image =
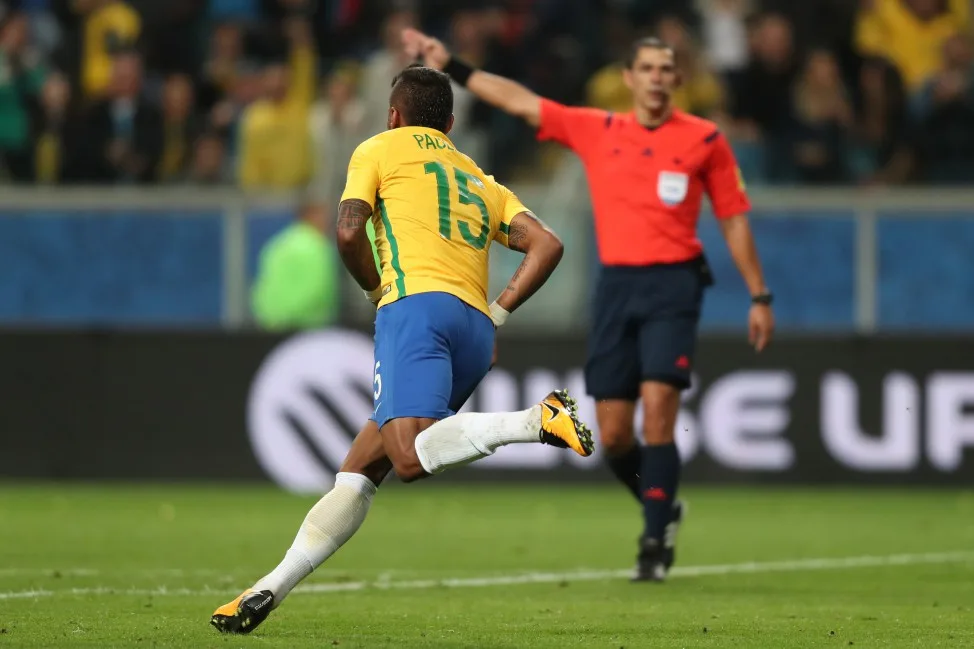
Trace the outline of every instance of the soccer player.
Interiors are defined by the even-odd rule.
[[[495,362],[495,330],[545,282],[562,258],[562,242],[507,189],[486,175],[446,137],[453,123],[453,92],[447,74],[417,65],[407,68],[393,81],[388,120],[389,130],[362,143],[352,155],[337,221],[337,242],[344,264],[378,309],[375,326],[374,415],[356,438],[331,490],[309,511],[282,563],[240,595],[214,612],[210,623],[223,632],[247,633],[260,624],[290,591],[348,540],[362,524],[379,483],[393,467],[401,480],[410,482],[490,456],[499,446],[515,443],[544,443],[590,456],[594,449],[591,432],[577,418],[575,401],[564,391],[553,391],[539,404],[522,412],[456,414]],[[526,255],[498,300],[487,305],[488,255],[492,240]],[[380,278],[364,228],[371,218],[382,270]]]
[[[538,127],[538,139],[558,141],[578,154],[584,163],[592,196],[598,249],[602,267],[595,298],[585,374],[587,392],[596,400],[599,435],[613,472],[643,505],[644,529],[640,539],[635,580],[663,581],[675,559],[675,537],[685,509],[676,498],[681,466],[673,434],[682,391],[690,384],[703,291],[712,281],[696,231],[702,195],[707,193],[733,257],[751,293],[749,339],[759,352],[769,343],[773,328],[772,297],[764,282],[747,216],[749,202],[732,150],[715,124],[674,109],[670,97],[681,81],[671,48],[654,38],[635,41],[623,73],[632,94],[634,110],[623,115],[596,109],[568,107],[541,97],[516,82],[478,70],[452,57],[441,42],[413,29],[403,31],[406,52],[422,56],[427,65],[444,71],[482,100]],[[644,447],[638,447],[633,428],[636,400],[642,399]]]

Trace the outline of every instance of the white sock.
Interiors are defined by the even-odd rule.
[[[538,442],[541,422],[541,406],[537,405],[527,410],[509,413],[467,413],[451,416],[432,425],[417,436],[415,443],[417,455],[424,469],[432,475],[449,468],[464,465],[492,454],[498,447],[513,443],[525,443]]]
[[[273,606],[277,607],[294,587],[340,548],[358,529],[365,518],[377,487],[362,474],[342,472],[337,474],[334,487],[311,508],[303,522],[290,548],[281,562],[273,571],[261,579],[253,586],[254,590],[270,590],[274,596]]]

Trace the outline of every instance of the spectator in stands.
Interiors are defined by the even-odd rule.
[[[140,37],[140,48],[144,55],[147,69],[164,76],[175,74],[192,74],[197,67],[203,47],[198,38],[198,30],[202,26],[207,4],[211,0],[129,0],[138,9],[142,19],[143,31]]]
[[[400,43],[400,34],[405,28],[418,26],[415,13],[410,9],[397,9],[390,13],[384,21],[381,28],[382,38],[382,48],[371,56],[365,63],[361,88],[361,95],[365,103],[366,111],[364,130],[366,138],[386,130],[387,125],[388,100],[392,79],[410,62],[404,53]]]
[[[781,182],[791,180],[790,132],[793,125],[793,89],[800,65],[800,59],[794,44],[791,24],[782,15],[768,14],[758,20],[752,42],[752,57],[739,86],[732,91],[733,98],[731,112],[735,122],[733,134],[737,142],[753,143],[760,142],[763,146],[763,162],[760,166],[764,176],[771,182]],[[738,150],[744,167],[748,157]]]
[[[140,15],[130,6],[121,0],[75,0],[72,5],[75,12],[83,17],[82,24],[82,38],[81,77],[85,95],[89,98],[101,98],[106,94],[111,84],[113,73],[113,59],[116,54],[133,49],[137,43],[142,27]]]
[[[623,81],[623,72],[624,62],[629,53],[630,44],[635,40],[635,32],[628,21],[623,16],[613,13],[608,16],[605,27],[609,49],[609,58],[605,65],[598,69],[589,79],[586,85],[586,102],[589,106],[619,113],[626,113],[632,109],[632,94]]]
[[[673,48],[682,77],[681,86],[672,94],[673,105],[687,112],[709,118],[723,105],[723,91],[719,79],[706,67],[695,43],[682,20],[675,16],[665,16],[659,21],[655,33],[666,43]],[[631,110],[632,103],[631,92],[625,85],[623,78],[621,59],[597,71],[587,86],[589,104],[596,107],[623,112]]]
[[[7,3],[17,7],[27,15],[29,23],[32,43],[46,60],[51,61],[53,56],[56,51],[63,36],[53,9],[56,0],[15,0],[15,3]]]
[[[571,102],[582,102],[612,110],[628,110],[630,99],[617,62],[600,68],[649,23],[674,46],[686,81],[673,100],[681,108],[722,122],[725,102],[735,120],[724,127],[749,181],[835,182],[848,178],[889,184],[915,177],[960,182],[968,155],[962,45],[951,40],[949,60],[942,67],[939,52],[950,37],[970,27],[969,0],[618,0],[605,3],[557,0],[360,0],[336,3],[295,0],[0,0],[0,6],[13,8],[0,21],[0,175],[39,182],[112,182],[143,179],[145,156],[157,155],[152,172],[162,181],[216,183],[227,169],[244,187],[286,190],[312,186],[319,197],[329,195],[347,162],[346,143],[384,131],[389,81],[405,64],[397,38],[401,27],[417,23],[419,13],[450,40],[461,57]],[[476,151],[482,142],[491,168],[501,179],[514,173],[541,176],[553,166],[521,123],[490,109],[457,86],[454,99],[458,125],[451,137],[466,151]],[[152,137],[153,108],[140,98],[138,147],[127,136],[126,104],[109,88],[113,58],[137,44],[144,55],[151,98],[160,78],[163,120]],[[352,98],[345,71],[321,86],[322,96],[311,112],[315,56],[310,27],[296,40],[294,24],[310,22],[327,41],[325,61],[365,59],[358,97]],[[274,44],[282,29],[290,34],[291,66],[275,65]],[[25,31],[21,10],[42,26],[45,15],[58,17],[58,26],[38,37]],[[844,101],[828,55],[817,51],[807,66],[801,53],[810,47],[830,51],[850,92]],[[186,35],[197,32],[205,10],[215,25],[198,44]],[[835,117],[851,102],[855,105],[851,128]],[[65,74],[48,85],[43,80],[47,66]],[[57,49],[50,67],[35,53]],[[183,70],[194,82],[188,89],[184,77],[172,77],[172,70]],[[115,145],[89,146],[105,136]],[[194,133],[208,134],[197,146]],[[905,108],[912,101],[913,120]]]
[[[752,7],[752,0],[697,0],[697,6],[702,18],[701,30],[705,46],[706,60],[711,70],[723,79],[726,84],[733,87],[746,68],[750,57],[746,19]]]
[[[940,184],[961,184],[974,182],[974,57],[969,36],[962,34],[956,34],[944,44],[942,68],[923,87],[914,98],[912,108],[919,128],[918,153],[925,180]]]
[[[309,25],[305,20],[288,18],[286,29],[290,50],[290,67],[280,63],[270,64],[263,72],[264,97],[245,109],[240,127],[239,162],[239,179],[242,186],[248,189],[290,190],[304,187],[312,176],[312,152],[308,134],[308,116],[316,85],[316,63]]]
[[[860,0],[754,0],[759,10],[766,13],[776,13],[785,16],[793,26],[795,31],[795,40],[800,51],[809,48],[820,48],[829,50],[836,58],[843,76],[847,83],[851,83],[858,68],[859,58],[855,54],[853,47],[853,36],[855,29],[856,17],[859,12]]]
[[[856,43],[859,53],[864,56],[885,58],[892,62],[902,77],[909,92],[914,92],[920,89],[927,80],[940,69],[941,55],[945,42],[956,33],[966,31],[970,24],[970,0],[861,0],[861,10],[857,20],[855,35]]]
[[[682,78],[681,84],[672,95],[672,101],[675,106],[689,113],[712,119],[717,111],[723,107],[723,89],[719,80],[707,66],[699,52],[698,45],[693,39],[686,26],[680,19],[674,16],[666,16],[658,23],[656,32],[663,41],[673,47],[677,65],[681,72]]]
[[[188,76],[181,74],[173,74],[168,77],[164,84],[162,94],[163,144],[161,157],[157,172],[157,179],[163,182],[178,180],[186,173],[199,127],[194,110],[194,92],[192,83]]]
[[[853,122],[852,108],[834,55],[829,50],[815,50],[809,55],[803,72],[796,85],[794,98],[795,114],[795,127],[792,152],[793,162],[800,182],[812,184],[838,184],[848,181],[849,173],[846,162],[846,139]]]
[[[354,149],[365,139],[363,127],[366,110],[363,101],[357,96],[358,82],[358,70],[349,63],[343,63],[336,68],[323,85],[320,97],[312,107],[309,122],[310,135],[314,148],[314,175],[309,189],[317,199],[328,205],[337,205],[344,183],[348,162]]]
[[[35,182],[42,184],[55,184],[71,180],[72,168],[72,157],[75,153],[76,117],[72,108],[71,87],[66,77],[59,73],[49,74],[45,81],[32,123],[33,135],[33,169]]]
[[[227,150],[226,141],[217,130],[208,130],[203,132],[195,144],[193,152],[193,157],[187,179],[190,184],[197,185],[221,185],[231,183],[234,178],[227,162]]]
[[[270,240],[261,251],[258,271],[252,293],[252,306],[255,320],[260,327],[270,330],[310,329],[328,326],[335,323],[338,311],[341,276],[335,246],[327,237],[329,219],[325,210],[319,206],[307,205],[301,209],[297,220]]]
[[[644,0],[618,0],[616,4],[625,7],[629,19],[638,25],[650,25],[655,24],[663,18],[669,16],[675,17],[685,24],[696,30],[701,19],[696,5],[692,0],[655,0],[648,2]]]
[[[210,37],[209,48],[201,70],[198,96],[204,110],[209,111],[228,95],[232,93],[241,71],[244,54],[244,33],[242,27],[235,23],[221,23],[214,28]]]
[[[236,21],[252,23],[258,22],[260,18],[260,0],[210,0],[208,8],[210,19],[217,22],[228,21]]]
[[[0,157],[9,177],[16,181],[26,181],[33,178],[29,112],[30,105],[40,93],[46,73],[38,54],[30,48],[28,22],[26,15],[19,12],[12,12],[0,19]]]
[[[78,171],[81,180],[92,182],[115,183],[149,182],[154,180],[163,145],[163,128],[161,114],[142,94],[143,73],[141,59],[135,51],[115,55],[107,98],[92,107],[85,119],[83,141],[80,146]]]
[[[855,150],[852,160],[855,175],[868,184],[898,184],[906,181],[912,173],[914,161],[911,149],[912,134],[906,112],[906,92],[901,76],[891,62],[881,58],[869,58],[862,63],[860,74],[860,96],[854,136]]]
[[[450,40],[458,56],[475,65],[484,65],[488,57],[488,41],[491,25],[484,10],[460,10],[455,13],[450,22]],[[477,100],[468,90],[453,82],[455,123],[449,135],[452,142],[474,160],[482,159],[484,143],[474,124],[473,117],[473,108]]]

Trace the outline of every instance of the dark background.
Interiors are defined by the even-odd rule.
[[[0,477],[69,480],[229,480],[264,481],[268,479],[254,457],[246,431],[246,406],[251,382],[260,363],[283,338],[253,333],[7,331],[0,335]],[[881,431],[883,377],[895,370],[912,375],[925,406],[927,377],[935,371],[965,371],[974,357],[974,341],[939,337],[812,338],[790,337],[780,339],[765,353],[756,356],[740,337],[708,337],[701,341],[699,382],[686,407],[695,412],[699,399],[716,380],[737,370],[785,369],[795,376],[796,388],[788,403],[790,420],[784,436],[796,450],[793,466],[784,472],[742,471],[726,466],[702,449],[685,467],[689,482],[848,484],[969,484],[973,474],[971,453],[958,471],[944,472],[931,466],[924,453],[926,411],[920,413],[922,459],[915,470],[900,472],[867,472],[852,470],[833,458],[822,443],[820,383],[825,372],[842,371],[858,384],[861,427],[875,435]],[[502,340],[500,367],[518,378],[530,369],[546,368],[560,376],[583,365],[584,340],[573,338],[518,338]],[[580,470],[567,462],[553,470],[464,470],[451,473],[450,480],[607,480],[604,470]]]

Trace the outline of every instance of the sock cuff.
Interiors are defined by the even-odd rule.
[[[369,500],[374,496],[377,490],[377,486],[368,478],[362,474],[350,472],[340,472],[336,474],[335,483],[335,487],[342,485],[350,487]]]
[[[433,475],[441,468],[430,457],[425,447],[429,437],[428,429],[421,432],[416,438],[414,444],[415,451],[420,464],[426,473]]]

